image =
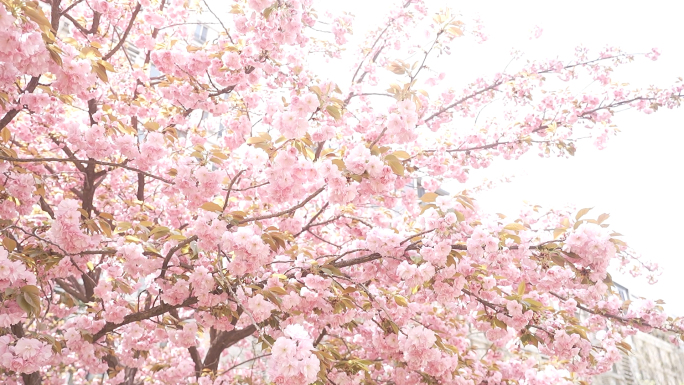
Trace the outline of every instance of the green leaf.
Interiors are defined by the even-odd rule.
[[[340,120],[341,118],[341,113],[340,108],[334,105],[329,105],[326,107],[326,111],[336,120]]]
[[[31,308],[31,312],[29,313],[36,315],[40,313],[41,309],[40,300],[39,296],[26,292],[24,292],[22,296],[21,296]]]
[[[396,295],[395,294],[394,299],[398,306],[407,307],[408,305],[408,300],[404,297],[400,295]]]
[[[584,208],[579,211],[576,216],[576,220],[578,220],[583,216],[589,212],[592,208]]]
[[[556,264],[562,267],[564,267],[566,263],[566,260],[560,255],[556,253],[554,253],[550,255],[551,260]]]
[[[404,176],[404,172],[405,170],[402,162],[395,156],[391,154],[385,157],[385,160],[389,166],[390,166],[394,173],[400,176]]]
[[[2,243],[6,249],[10,252],[14,250],[16,248],[17,244],[13,239],[6,237],[4,237],[2,241]]]
[[[199,207],[207,211],[220,212],[224,211],[223,210],[222,207],[217,204],[213,202],[207,202],[203,204]]]
[[[333,275],[340,276],[344,276],[344,274],[336,267],[332,265],[323,265],[322,267],[321,265],[321,270],[328,274]]]
[[[46,27],[50,30],[51,24],[47,18],[40,7],[34,8],[30,6],[26,6],[22,8],[26,16],[30,17],[29,18],[40,26]]]
[[[405,151],[399,150],[401,151],[396,151],[391,154],[392,155],[393,155],[399,159],[403,159],[404,160],[410,158],[410,155]]]
[[[527,229],[526,227],[519,223],[510,223],[504,227],[504,229],[514,231],[522,231]]]
[[[554,229],[554,239],[558,238],[558,237],[563,234],[568,230],[565,228],[558,228]]]
[[[11,133],[9,129],[10,128],[4,127],[0,132],[0,136],[2,139],[2,141],[6,143],[10,141],[11,139]]]
[[[247,144],[254,144],[258,143],[267,142],[267,139],[263,137],[251,137],[247,139]]]
[[[16,298],[16,301],[20,308],[26,312],[27,314],[31,314],[32,312],[32,308],[30,304],[26,301],[23,295],[21,295]]]
[[[286,295],[287,293],[287,291],[281,287],[276,286],[272,287],[271,287],[267,289],[275,294],[282,295]]]
[[[270,15],[273,11],[275,8],[275,4],[273,5],[268,7],[263,11],[263,15],[265,19],[269,19]]]
[[[526,290],[526,283],[525,281],[521,281],[518,286],[517,291],[520,296],[524,295]]]
[[[26,285],[21,288],[21,291],[27,293],[31,294],[35,296],[40,296],[41,293],[39,288],[37,286],[31,285]]]
[[[459,28],[455,26],[449,26],[451,27],[447,28],[447,32],[456,37],[459,37],[464,35],[463,31]]]
[[[426,202],[435,202],[436,199],[439,195],[433,192],[427,192],[421,197],[421,201]]]

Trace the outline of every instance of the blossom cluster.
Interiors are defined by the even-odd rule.
[[[43,341],[32,338],[21,338],[15,340],[9,335],[0,336],[0,366],[18,373],[31,373],[36,371],[41,367],[49,363],[49,361],[53,354],[52,347]]]
[[[277,338],[271,349],[271,355],[269,369],[269,373],[274,382],[279,385],[304,385],[309,384],[315,381],[320,367],[320,362],[317,356],[313,352],[313,341],[309,334],[303,326],[298,324],[293,324],[288,326],[283,330],[284,336]]]

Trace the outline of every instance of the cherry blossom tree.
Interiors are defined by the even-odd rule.
[[[609,265],[646,273],[654,267],[638,258],[606,223],[607,215],[595,216],[587,210],[524,208],[516,219],[484,212],[468,192],[443,194],[467,180],[469,170],[537,151],[543,156],[572,156],[584,141],[602,148],[617,130],[611,121],[617,112],[646,113],[679,106],[684,84],[637,90],[612,77],[614,69],[633,60],[656,59],[659,51],[634,55],[612,48],[594,53],[580,47],[566,57],[540,61],[515,60],[505,71],[474,80],[461,90],[449,85],[460,75],[437,69],[462,40],[486,41],[481,24],[448,10],[435,10],[421,0],[405,0],[389,11],[360,47],[347,46],[353,17],[319,14],[310,0],[240,0],[220,4],[226,12],[211,9],[212,3],[174,0],[0,0],[0,290],[0,378],[4,384],[416,384],[579,384],[606,370],[630,349],[624,339],[638,331],[658,329],[680,338],[684,321],[667,317],[657,301],[621,301],[607,272]],[[344,82],[332,83],[313,62],[315,57],[338,62],[343,49],[357,53]],[[202,9],[219,35],[201,45],[193,43],[191,17]],[[137,47],[143,59],[134,61],[127,47]],[[484,107],[496,102],[495,113],[481,114]],[[57,33],[67,20],[72,32]]]

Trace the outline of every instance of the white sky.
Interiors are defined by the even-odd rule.
[[[680,293],[684,269],[684,249],[679,245],[684,228],[684,179],[681,168],[684,164],[684,110],[663,110],[648,116],[632,112],[623,113],[614,120],[623,132],[612,139],[607,150],[599,151],[586,142],[572,159],[538,159],[535,151],[518,161],[500,160],[484,172],[472,174],[475,181],[485,177],[494,181],[502,175],[517,175],[512,183],[502,184],[478,197],[482,207],[489,211],[515,214],[524,200],[547,207],[556,207],[571,204],[578,208],[595,207],[591,214],[609,213],[611,228],[625,235],[623,239],[647,258],[658,263],[664,270],[656,286],[648,285],[644,279],[634,279],[614,274],[614,279],[630,289],[631,293],[665,301],[669,314],[684,315],[684,301]],[[459,60],[458,75],[448,73],[448,78],[463,84],[481,75],[490,75],[501,70],[508,63],[512,47],[525,52],[529,58],[556,57],[570,59],[577,44],[599,49],[609,44],[634,53],[646,53],[653,47],[661,48],[662,55],[656,63],[644,58],[621,69],[617,78],[639,86],[667,86],[684,74],[684,51],[682,47],[681,16],[684,6],[677,7],[677,1],[658,0],[638,3],[611,0],[537,1],[526,0],[506,1],[485,0],[465,2],[436,0],[437,5],[448,5],[463,13],[465,20],[480,16],[490,39],[482,46],[457,41],[452,50],[452,60]],[[392,1],[386,0],[351,0],[339,1],[319,0],[315,7],[320,10],[349,11],[356,15],[354,40],[359,39],[382,18]],[[528,40],[535,25],[545,30],[540,40]],[[342,84],[349,84],[345,72],[334,77]]]

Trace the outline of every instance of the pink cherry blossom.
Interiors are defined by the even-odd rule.
[[[680,106],[684,85],[632,88],[620,69],[633,61],[658,58],[660,50],[638,55],[609,46],[596,52],[581,46],[549,59],[502,58],[501,71],[467,79],[447,59],[463,47],[487,41],[482,22],[426,0],[403,1],[372,16],[379,26],[360,36],[351,13],[328,14],[313,0],[249,0],[218,7],[212,1],[97,1],[3,2],[0,14],[0,384],[231,384],[394,383],[570,385],[611,369],[630,335],[657,330],[675,339],[683,336],[684,319],[668,316],[661,303],[648,299],[622,300],[609,275],[616,268],[654,281],[659,268],[629,248],[599,213],[526,205],[514,216],[495,215],[479,205],[476,197],[495,183],[464,191],[472,171],[484,172],[496,163],[536,153],[540,162],[553,156],[568,157],[587,144],[603,148],[620,139],[617,114],[651,114]]]

